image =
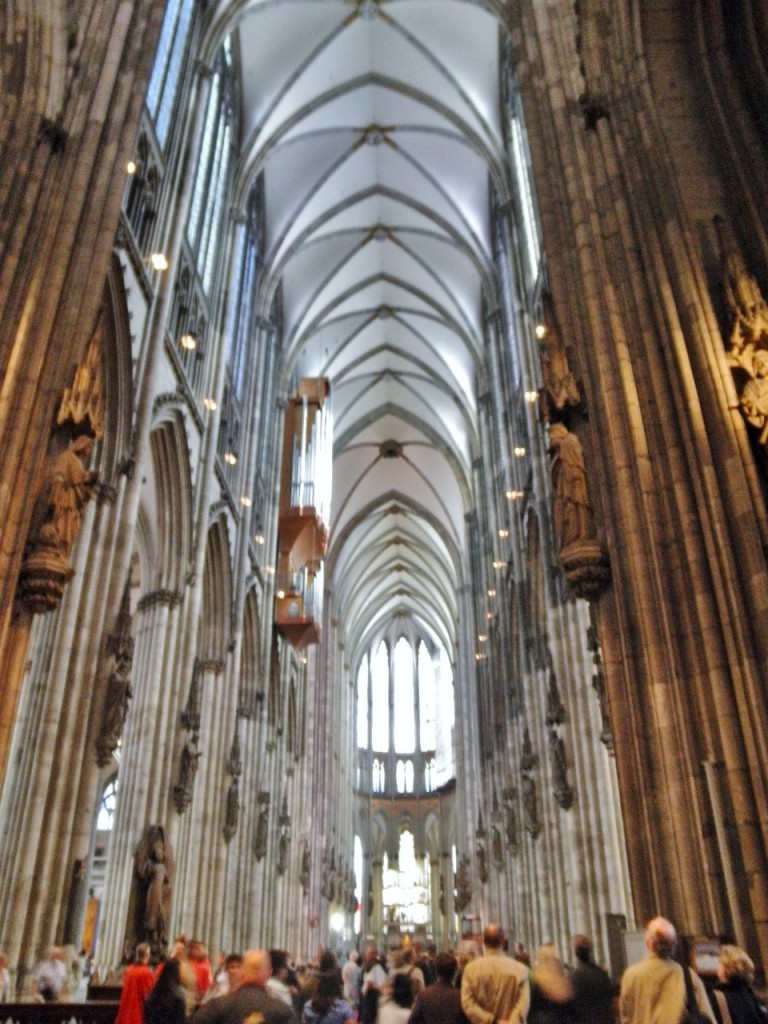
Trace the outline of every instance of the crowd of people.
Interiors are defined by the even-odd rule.
[[[316,965],[294,968],[285,951],[260,949],[220,956],[213,971],[203,944],[180,937],[174,942],[169,959],[150,967],[150,945],[140,943],[132,963],[125,968],[116,1024],[495,1024],[768,1024],[768,1010],[753,991],[754,965],[746,953],[731,943],[721,945],[716,979],[699,977],[670,921],[657,916],[645,928],[646,957],[626,969],[618,986],[594,960],[590,938],[582,934],[573,937],[573,964],[566,967],[553,945],[540,946],[533,960],[519,943],[508,954],[506,937],[500,925],[490,923],[484,931],[482,953],[473,942],[463,942],[456,952],[423,951],[418,941],[383,958],[370,946],[359,961],[354,951],[340,962],[332,951],[323,954]],[[45,999],[54,998],[64,985],[65,969],[56,948],[35,970],[34,983]],[[0,1002],[9,999],[8,984],[0,992]]]

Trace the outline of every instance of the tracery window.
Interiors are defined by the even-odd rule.
[[[416,728],[414,710],[414,691],[413,652],[411,644],[402,636],[394,647],[394,679],[393,683],[394,697],[394,753],[406,754],[411,753],[415,750],[415,738]]]
[[[396,765],[396,784],[397,792],[401,794],[406,793],[412,793],[414,788],[414,768],[413,761],[399,759]]]
[[[512,155],[512,164],[518,188],[519,203],[522,221],[526,255],[528,260],[530,277],[532,281],[536,280],[539,272],[540,248],[536,213],[534,202],[530,171],[525,140],[525,132],[521,119],[516,113],[510,119],[510,136]]]
[[[358,672],[357,727],[357,742],[359,747],[364,748],[368,747],[368,655],[366,654],[362,661]]]
[[[407,632],[390,630],[387,638],[377,639],[363,656],[357,671],[357,744],[360,752],[358,763],[365,768],[360,777],[370,779],[374,792],[385,792],[388,783],[390,793],[409,794],[417,791],[433,791],[454,778],[454,692],[451,662],[442,645],[412,629]]]
[[[192,195],[190,214],[187,226],[187,239],[195,255],[197,269],[206,295],[210,292],[216,255],[220,238],[222,217],[229,191],[228,186],[232,152],[232,124],[234,113],[234,77],[227,49],[222,47],[214,69],[206,111],[201,145]]]
[[[114,815],[117,797],[117,777],[115,777],[106,787],[103,793],[97,818],[97,831],[111,831],[114,821]]]
[[[434,751],[436,746],[435,710],[436,703],[435,686],[435,673],[433,661],[426,644],[422,641],[419,645],[418,656],[419,699],[420,713],[420,747],[423,752]]]
[[[386,770],[383,762],[375,758],[372,765],[372,789],[374,793],[381,793],[385,792],[386,784]]]
[[[147,107],[155,125],[155,131],[160,145],[164,147],[180,81],[187,41],[192,19],[194,0],[170,0],[165,14],[147,94]]]
[[[389,747],[389,657],[386,643],[382,641],[379,645],[373,660],[371,676],[372,696],[372,746],[375,751],[387,751]]]

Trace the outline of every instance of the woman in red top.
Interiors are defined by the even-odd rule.
[[[127,967],[125,972],[119,1006],[116,1018],[115,1024],[143,1024],[143,1009],[146,998],[154,983],[154,976],[149,966],[150,952],[150,946],[146,943],[142,943],[137,946],[135,957],[135,962]]]

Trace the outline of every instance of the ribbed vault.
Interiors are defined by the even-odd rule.
[[[472,464],[478,453],[476,379],[483,360],[483,316],[497,307],[489,237],[489,186],[492,181],[502,201],[508,197],[499,105],[498,20],[486,7],[464,0],[264,0],[238,4],[227,0],[214,15],[207,43],[209,55],[227,33],[237,40],[243,88],[242,151],[237,190],[241,204],[256,176],[263,175],[267,231],[260,306],[266,316],[279,288],[284,316],[283,392],[288,393],[298,377],[330,377],[335,425],[332,525],[327,574],[353,661],[364,640],[395,614],[409,614],[453,653],[457,638],[457,593],[467,573],[465,516],[474,506]]]

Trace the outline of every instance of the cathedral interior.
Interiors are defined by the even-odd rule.
[[[732,936],[764,970],[768,960],[768,209],[768,5],[765,0],[441,0],[12,0],[0,9],[0,144],[0,521],[0,942],[19,985],[50,942],[88,951],[102,967],[118,964],[128,943],[194,934],[212,951],[276,945],[299,956],[421,940],[445,949],[496,920],[527,947],[592,934],[599,959],[620,972],[628,935],[661,912],[690,937]]]

